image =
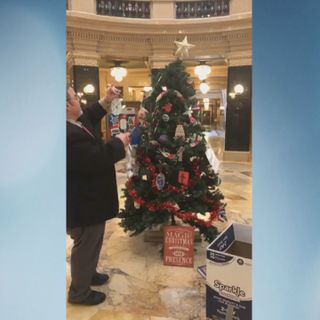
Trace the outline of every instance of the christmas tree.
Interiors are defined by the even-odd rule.
[[[152,226],[179,222],[188,224],[197,228],[207,241],[212,241],[219,233],[214,223],[219,219],[225,219],[223,196],[217,187],[220,182],[218,175],[214,172],[206,157],[207,144],[200,124],[198,120],[197,101],[191,79],[186,72],[181,60],[177,59],[158,74],[154,87],[150,95],[142,102],[142,106],[145,111],[142,123],[133,132],[136,142],[133,171],[124,188],[125,208],[120,212],[121,221],[120,225],[134,236]]]

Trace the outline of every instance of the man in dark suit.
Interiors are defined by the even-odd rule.
[[[68,86],[66,103],[67,119],[67,231],[74,242],[71,254],[71,284],[69,289],[68,298],[70,304],[95,305],[105,301],[105,294],[91,289],[90,285],[103,285],[108,279],[107,275],[98,273],[96,269],[103,240],[106,220],[113,218],[118,212],[118,197],[114,164],[125,157],[125,148],[129,142],[128,134],[121,133],[104,144],[100,137],[96,136],[94,128],[100,121],[110,107],[111,102],[120,94],[115,87],[108,86],[105,97],[95,104],[82,111],[80,107],[80,101],[72,88]]]

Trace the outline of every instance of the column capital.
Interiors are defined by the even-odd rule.
[[[229,67],[234,66],[245,66],[252,65],[252,56],[251,52],[239,52],[235,53],[229,53],[226,57],[227,62]]]
[[[95,66],[98,67],[100,58],[100,55],[94,53],[86,52],[68,52],[67,55],[67,64],[71,67],[74,65]]]

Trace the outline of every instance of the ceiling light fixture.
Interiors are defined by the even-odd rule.
[[[209,90],[210,88],[208,84],[204,81],[203,80],[200,84],[200,90],[202,94],[206,94]]]
[[[123,67],[121,67],[121,62],[116,61],[115,63],[115,67],[112,68],[110,73],[112,77],[114,77],[117,82],[121,82],[122,81],[125,76],[126,78],[127,73],[127,69]]]
[[[201,81],[206,79],[211,72],[211,67],[205,64],[205,61],[200,61],[200,65],[196,66],[194,70],[195,73]]]

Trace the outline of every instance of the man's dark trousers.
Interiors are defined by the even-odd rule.
[[[69,291],[68,300],[73,303],[80,302],[87,298],[91,291],[90,286],[93,276],[96,272],[96,269],[103,241],[105,226],[105,221],[104,223],[83,227],[68,228],[68,233],[73,240],[74,244],[71,253],[71,276],[72,282]]]

